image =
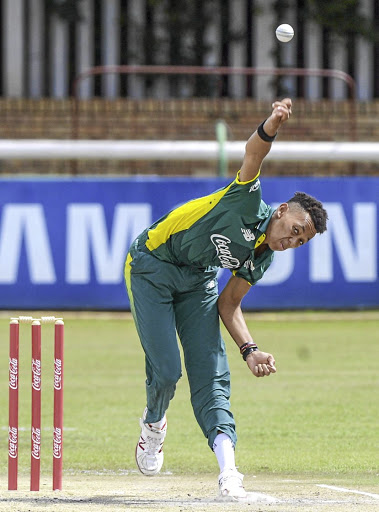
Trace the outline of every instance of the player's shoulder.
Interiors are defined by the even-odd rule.
[[[258,209],[260,203],[262,199],[261,183],[259,177],[259,173],[254,179],[245,182],[240,180],[238,172],[237,175],[226,195],[228,197],[234,196],[237,201],[241,201],[241,205],[245,203],[251,206],[254,204]]]

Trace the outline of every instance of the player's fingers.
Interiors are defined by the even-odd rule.
[[[276,373],[275,360],[273,356],[271,355],[269,355],[268,358],[268,368],[269,368],[271,373]]]
[[[254,367],[254,371],[253,372],[255,376],[259,377],[263,377],[266,375],[270,375],[270,371],[268,370],[267,365],[263,364],[259,364]]]
[[[279,123],[279,125],[280,125],[285,122],[288,118],[283,111],[277,109],[275,110],[274,110],[271,117]]]
[[[269,368],[268,369],[268,365],[264,364],[262,364],[262,369],[263,373],[265,376],[269,376],[271,372]]]
[[[286,99],[282,101],[277,101],[272,104],[273,112],[272,111],[272,116],[277,118],[278,119],[282,122],[287,121],[292,113],[291,106],[292,105],[291,100],[287,98],[288,99]]]
[[[287,108],[283,105],[279,105],[273,110],[272,115],[273,118],[279,120],[280,123],[284,122],[289,119],[290,114]]]
[[[292,112],[292,103],[291,99],[287,98],[286,98],[281,101],[278,101],[278,100],[273,103],[272,104],[272,109],[274,109],[280,106],[285,107],[291,114]]]
[[[281,103],[285,104],[290,111],[291,111],[292,104],[292,100],[289,98],[284,98],[281,102]]]
[[[290,110],[284,105],[280,105],[274,109],[274,112],[280,114],[283,119],[288,119],[290,116]]]

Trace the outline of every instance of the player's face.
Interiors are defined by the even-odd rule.
[[[278,208],[274,214],[266,234],[266,242],[272,251],[283,251],[292,248],[296,248],[303,245],[316,235],[316,230],[309,214],[293,203],[283,203]]]

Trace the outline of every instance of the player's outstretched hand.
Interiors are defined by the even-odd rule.
[[[272,116],[276,118],[280,119],[281,122],[283,122],[289,119],[289,118],[292,113],[292,100],[289,98],[284,98],[283,100],[279,101],[275,101],[272,105],[273,113],[272,111]]]
[[[251,353],[247,356],[246,361],[249,367],[253,374],[257,377],[261,377],[268,376],[272,373],[276,373],[275,360],[272,354],[262,352],[258,350]]]
[[[273,110],[271,115],[266,121],[264,127],[265,131],[270,135],[276,133],[282,124],[287,121],[292,113],[292,100],[289,98],[285,98],[280,101],[275,101],[272,105]]]

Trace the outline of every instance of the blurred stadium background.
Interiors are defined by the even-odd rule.
[[[355,160],[267,160],[264,164],[266,201],[274,204],[300,188],[314,194],[330,206],[330,228],[324,242],[318,241],[300,259],[283,259],[245,307],[284,308],[375,308],[379,306],[378,268],[379,126],[379,3],[375,0],[343,0],[334,3],[321,0],[206,0],[0,0],[0,140],[19,144],[19,158],[8,158],[0,152],[0,309],[129,309],[122,278],[122,261],[130,242],[145,225],[178,203],[220,187],[238,171],[238,161],[225,158],[221,173],[221,142],[218,130],[222,125],[227,141],[245,141],[269,112],[272,100],[289,95],[294,101],[294,117],[280,135],[280,142],[319,142],[372,143],[377,157],[367,161],[363,150]],[[41,148],[43,140],[74,141],[219,141],[220,153],[214,160],[157,158],[96,159],[91,155],[79,159],[46,157]],[[283,22],[293,24],[296,37],[288,44],[279,43],[274,35],[276,26]],[[36,141],[34,158],[24,158],[22,141]]]

